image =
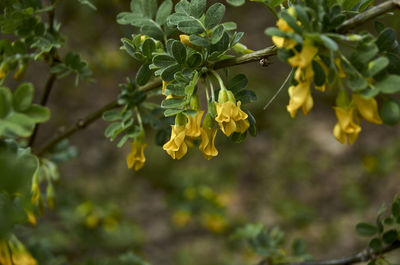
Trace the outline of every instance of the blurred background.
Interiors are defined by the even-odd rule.
[[[249,88],[256,92],[259,100],[249,106],[257,119],[258,137],[248,137],[242,144],[232,144],[220,132],[216,141],[220,155],[210,161],[204,160],[199,151],[193,149],[180,161],[172,160],[162,148],[156,145],[151,130],[147,132],[146,166],[137,173],[126,168],[125,157],[129,151],[128,145],[121,149],[104,137],[105,122],[100,120],[71,138],[70,143],[77,148],[78,157],[60,165],[60,178],[55,187],[56,193],[55,209],[45,211],[35,227],[17,227],[17,234],[33,253],[41,253],[41,264],[103,264],[110,258],[132,251],[151,264],[199,265],[206,264],[221,265],[256,264],[261,258],[231,236],[237,228],[249,223],[263,223],[268,228],[280,227],[285,233],[288,244],[295,238],[303,238],[308,246],[309,253],[318,259],[348,255],[364,248],[368,243],[367,239],[357,237],[353,227],[361,220],[373,222],[381,203],[390,204],[395,194],[400,191],[400,128],[363,123],[359,140],[351,147],[342,145],[335,140],[331,132],[337,119],[332,109],[335,99],[331,93],[313,92],[315,107],[307,117],[301,113],[293,120],[286,111],[288,96],[286,88],[264,112],[263,108],[281,85],[291,69],[276,58],[272,58],[273,64],[267,68],[255,63],[230,68],[230,74],[245,73],[249,80]],[[51,121],[40,127],[36,148],[60,130],[119,96],[119,85],[129,77],[134,78],[138,66],[130,56],[119,50],[121,38],[136,33],[132,27],[119,25],[115,22],[116,14],[129,10],[129,0],[92,0],[98,11],[80,5],[77,1],[62,1],[56,13],[56,19],[62,23],[61,32],[68,38],[65,52],[73,50],[89,62],[95,82],[81,82],[77,88],[72,77],[58,80],[49,101],[52,117]],[[239,31],[246,32],[242,42],[254,51],[272,45],[270,38],[263,34],[265,29],[275,23],[268,10],[258,3],[247,2],[242,8],[227,7],[225,21],[236,21]],[[30,67],[24,80],[32,80],[37,88],[37,101],[47,79],[48,67],[39,61]],[[400,17],[398,12],[390,18],[382,21],[399,31]],[[373,24],[366,24],[365,28],[371,29]]]

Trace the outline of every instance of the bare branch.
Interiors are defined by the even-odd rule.
[[[392,244],[384,247],[377,251],[375,251],[370,248],[364,250],[351,256],[346,257],[342,258],[325,260],[315,261],[310,261],[300,262],[285,264],[278,264],[281,265],[347,265],[365,262],[375,259],[380,256],[384,254],[400,248],[400,241],[396,241]],[[259,265],[262,264],[269,264],[265,258],[264,260],[260,261]]]
[[[400,0],[391,0],[383,3],[355,16],[350,19],[346,20],[342,25],[337,28],[337,32],[342,32],[340,33],[346,32],[356,27],[361,25],[367,21],[372,19],[385,13],[392,10],[400,8]]]

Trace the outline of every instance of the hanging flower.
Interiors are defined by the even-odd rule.
[[[347,141],[351,146],[355,142],[358,136],[361,131],[361,127],[359,125],[359,120],[356,114],[354,106],[345,108],[343,107],[334,107],[338,121],[333,130],[333,133],[336,139],[344,145]]]
[[[291,117],[294,118],[299,108],[302,108],[303,113],[306,115],[310,112],[313,106],[314,105],[312,95],[311,97],[310,83],[299,83],[298,85],[289,87],[289,93],[290,99],[288,107],[287,105],[287,110],[290,114]]]
[[[195,116],[188,116],[188,122],[186,125],[186,136],[195,138],[200,137],[201,133],[201,124],[202,118],[204,114],[204,111],[201,110],[200,112],[199,110]]]
[[[199,149],[203,154],[206,159],[209,160],[214,157],[218,155],[218,151],[215,146],[215,138],[217,134],[217,130],[218,129],[214,128],[213,121],[210,114],[207,114],[204,120],[203,124],[203,128],[201,128],[201,143],[199,147]]]
[[[308,40],[305,40],[301,52],[299,52],[295,51],[295,55],[288,59],[288,63],[293,67],[297,67],[304,68],[311,64],[312,61],[315,56],[318,52],[318,48],[312,45],[312,42]]]
[[[178,114],[176,118],[175,125],[171,126],[172,129],[171,136],[170,140],[165,144],[164,143],[163,149],[174,159],[180,159],[187,153],[188,147],[185,141],[186,133],[186,117],[182,114]]]
[[[241,110],[240,105],[241,107],[241,103],[239,100],[236,104],[236,100],[231,91],[225,89],[221,89],[218,102],[216,104],[217,117],[215,119],[218,123],[222,131],[226,136],[230,136],[233,132],[237,132],[244,133],[248,128],[250,124],[247,120],[248,116],[246,113]]]
[[[382,124],[383,122],[378,112],[378,106],[376,101],[375,98],[364,98],[362,95],[358,94],[353,94],[353,99],[356,106],[359,112],[364,119],[369,122],[377,124]]]
[[[126,158],[127,165],[129,169],[133,168],[134,166],[135,172],[139,170],[144,166],[146,159],[144,155],[144,149],[145,149],[147,145],[143,144],[141,140],[137,140],[135,141],[130,143],[131,147],[131,151]]]

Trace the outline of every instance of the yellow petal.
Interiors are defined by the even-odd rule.
[[[287,105],[287,110],[290,114],[292,118],[294,118],[299,108],[303,107],[303,112],[307,114],[312,108],[313,106],[313,101],[311,96],[310,85],[309,83],[300,83],[296,86],[293,86],[289,87],[289,93],[290,99],[288,107]]]
[[[338,122],[334,127],[333,132],[334,137],[341,143],[344,144],[346,143],[346,135],[341,129],[341,127]]]
[[[186,125],[186,136],[192,137],[195,138],[200,137],[201,133],[200,128],[201,130],[201,123],[204,113],[204,111],[198,111],[198,113],[194,116],[188,116],[188,122]]]
[[[171,126],[172,129],[171,136],[170,140],[165,144],[164,143],[163,149],[174,159],[180,159],[187,153],[187,149],[188,149],[187,145],[185,142],[185,136],[186,130],[185,126],[180,126],[175,125]]]
[[[213,157],[214,157],[218,155],[218,151],[215,146],[215,138],[217,133],[217,129],[202,128],[201,133],[201,137],[202,141],[199,147],[199,149],[203,154],[206,159],[209,160]]]
[[[304,44],[300,53],[295,54],[294,56],[288,59],[288,63],[293,67],[297,67],[304,68],[309,65],[318,51],[318,48],[317,48],[310,44]]]
[[[353,94],[353,99],[359,112],[364,119],[372,123],[378,124],[382,124],[383,123],[380,116],[378,112],[378,106],[376,101],[375,98],[365,98],[362,96],[358,94]]]

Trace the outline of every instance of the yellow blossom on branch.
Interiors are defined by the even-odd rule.
[[[366,121],[377,124],[382,124],[383,122],[379,114],[378,110],[378,106],[376,101],[375,98],[364,98],[362,95],[358,94],[353,94],[353,100],[357,108],[357,109],[361,115]]]
[[[359,125],[359,120],[356,113],[355,106],[344,108],[346,107],[334,107],[338,121],[333,130],[333,133],[336,139],[344,145],[347,141],[351,146],[357,140],[358,136],[361,131],[361,127]]]
[[[172,125],[171,137],[169,141],[168,142],[164,144],[163,149],[174,159],[180,159],[187,153],[188,147],[185,140],[186,134],[186,117],[182,114],[178,114],[176,117],[175,125]]]
[[[137,171],[141,169],[144,165],[146,161],[146,159],[144,155],[144,149],[145,149],[147,145],[143,144],[141,140],[136,140],[138,141],[131,142],[131,151],[126,158],[126,160],[127,164],[130,169],[134,167],[135,171]]]
[[[238,132],[243,133],[249,128],[250,124],[247,120],[248,116],[245,112],[241,110],[241,103],[239,100],[236,104],[236,100],[233,95],[232,92],[225,89],[222,89],[219,94],[219,99],[217,103],[216,101],[216,106],[217,116],[215,119],[218,123],[222,131],[226,136],[230,136],[234,132]]]
[[[306,40],[303,45],[301,52],[295,52],[295,55],[288,59],[289,64],[293,67],[297,67],[304,68],[311,64],[312,61],[315,56],[318,52],[318,48],[314,46],[313,46],[311,41]]]
[[[188,122],[186,125],[186,136],[196,138],[201,136],[201,124],[202,118],[204,114],[204,111],[198,111],[196,115],[194,116],[188,116]]]

